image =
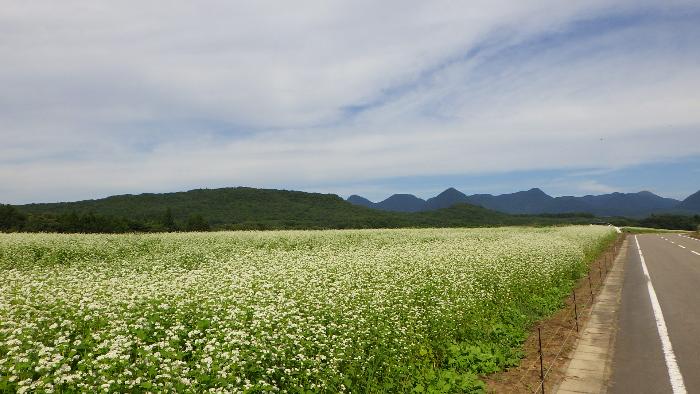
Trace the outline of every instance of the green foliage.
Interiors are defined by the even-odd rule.
[[[572,212],[568,213],[542,213],[538,215],[542,217],[563,218],[569,218],[576,217],[592,219],[596,217],[594,214],[586,212]]]
[[[78,213],[74,211],[69,213],[53,214],[31,214],[27,215],[25,220],[16,228],[16,231],[33,232],[85,233],[116,233],[148,231],[151,227],[144,223],[124,218],[99,215],[92,212],[84,213]],[[153,229],[160,229],[160,227],[153,227]]]
[[[103,199],[67,203],[33,204],[18,206],[19,210],[28,214],[25,222],[16,228],[23,231],[70,232],[97,232],[112,233],[142,231],[155,232],[163,231],[252,230],[304,229],[350,229],[373,228],[484,227],[522,225],[542,226],[560,224],[589,223],[595,219],[583,214],[529,215],[511,215],[468,204],[461,204],[436,211],[409,213],[381,211],[353,205],[335,195],[292,191],[245,188],[225,188],[209,190],[195,190],[178,193],[127,195],[110,197]]]
[[[692,216],[688,215],[675,215],[666,214],[662,215],[652,215],[645,219],[639,220],[639,226],[651,228],[675,230],[684,230],[691,231],[696,230],[700,223],[700,215],[696,215]]]
[[[162,224],[164,228],[168,231],[172,232],[177,230],[177,226],[174,219],[171,208],[168,207],[165,211],[162,218]]]
[[[186,231],[209,231],[210,227],[207,221],[200,215],[190,215],[187,221],[186,226]]]
[[[10,205],[6,205],[0,204],[0,231],[17,231],[22,228],[23,224],[26,220],[26,216],[20,212],[14,207]]]

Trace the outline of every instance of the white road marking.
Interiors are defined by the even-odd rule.
[[[669,336],[668,331],[658,299],[656,294],[644,259],[643,254],[636,235],[635,240],[638,250],[642,267],[647,283],[647,287],[656,323],[658,333],[662,343],[662,347],[672,389],[674,394],[687,393],[682,375],[678,366]]]
[[[678,234],[679,237],[683,237],[691,240],[700,241],[700,239],[684,235]],[[670,242],[684,249],[687,249],[687,247],[680,244],[676,244],[676,243],[670,240],[667,240]],[[689,251],[692,253],[698,255],[700,255],[700,253],[692,250]]]

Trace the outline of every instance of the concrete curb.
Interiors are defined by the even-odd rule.
[[[580,336],[566,369],[565,377],[554,392],[562,394],[583,393],[606,393],[609,379],[611,374],[612,360],[619,308],[620,304],[628,242],[625,239],[608,274],[603,288],[596,298],[589,318]]]

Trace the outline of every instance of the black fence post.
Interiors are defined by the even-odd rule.
[[[541,383],[542,393],[544,394],[545,392],[544,374],[543,361],[542,343],[541,338],[541,329],[538,325],[538,337],[539,345],[540,367],[540,373]]]
[[[605,276],[607,276],[608,270],[608,256],[606,253],[605,258],[604,264],[605,272]]]
[[[576,293],[574,288],[573,292],[572,290],[573,296],[573,302],[574,304],[575,320],[577,334],[579,331],[578,317],[577,308]]]

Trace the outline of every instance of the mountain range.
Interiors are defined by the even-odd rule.
[[[538,188],[500,195],[484,194],[467,195],[454,188],[449,188],[436,196],[425,200],[410,194],[395,194],[384,200],[376,203],[357,195],[350,196],[347,201],[353,204],[380,210],[402,212],[417,212],[437,210],[461,203],[476,205],[492,210],[512,214],[553,214],[575,212],[585,212],[600,216],[619,216],[639,218],[659,213],[700,213],[700,190],[683,201],[662,197],[648,191],[633,193],[613,193],[598,195],[552,197]]]
[[[608,222],[620,226],[636,226],[672,229],[695,230],[700,224],[700,215],[657,215],[638,219],[634,217],[652,213],[700,213],[700,191],[681,201],[663,198],[648,192],[632,193],[614,193],[597,196],[571,197],[552,197],[537,189],[502,195],[478,194],[468,196],[451,187],[433,198],[423,200],[409,194],[398,194],[376,204],[360,196],[351,196],[347,201],[336,195],[283,190],[236,187],[215,189],[197,189],[183,192],[118,195],[99,199],[69,202],[8,205],[0,204],[0,231],[51,232],[128,232],[225,230],[386,228],[512,226],[535,226]],[[616,216],[603,219],[595,216],[612,215]]]
[[[449,204],[450,208],[416,212],[394,212],[367,208],[355,205],[334,194],[309,193],[296,191],[236,187],[215,189],[197,189],[184,192],[117,195],[99,199],[70,202],[25,204],[12,206],[0,204],[0,230],[55,232],[114,232],[137,231],[165,231],[169,228],[187,228],[190,220],[195,217],[213,230],[226,229],[234,230],[247,229],[320,229],[424,227],[470,227],[481,226],[579,224],[597,222],[594,217],[583,215],[538,216],[534,215],[512,215],[469,204]],[[389,203],[403,204],[404,196],[395,196]]]

